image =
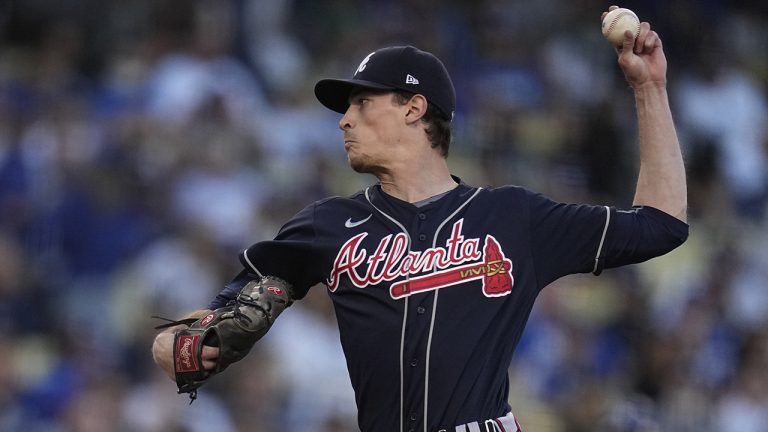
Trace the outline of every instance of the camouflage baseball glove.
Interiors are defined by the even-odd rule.
[[[246,356],[254,345],[269,329],[279,314],[293,303],[291,287],[287,282],[273,276],[265,276],[260,279],[249,282],[243,287],[236,297],[225,306],[217,309],[202,318],[176,321],[156,327],[163,328],[186,323],[187,328],[176,331],[173,350],[175,379],[178,387],[178,393],[190,393],[190,404],[197,396],[197,389],[205,383],[208,378],[223,371],[231,364],[240,360]],[[219,355],[213,370],[208,371],[203,368],[202,352],[205,345],[219,348]]]

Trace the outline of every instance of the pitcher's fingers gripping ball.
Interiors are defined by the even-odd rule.
[[[635,13],[628,9],[618,7],[609,11],[602,19],[602,33],[604,37],[616,47],[621,47],[623,43],[625,32],[629,31],[637,38],[640,32],[640,21]]]
[[[179,393],[189,393],[192,402],[196,397],[198,388],[204,384],[208,378],[226,369],[229,365],[240,360],[246,356],[254,345],[269,329],[279,314],[292,304],[292,289],[288,283],[276,277],[266,276],[260,279],[247,283],[233,300],[226,305],[197,320],[192,319],[174,322],[158,327],[162,328],[185,323],[190,327],[175,332],[173,353],[175,378]],[[212,370],[206,370],[203,364],[203,346],[219,347],[219,355]]]

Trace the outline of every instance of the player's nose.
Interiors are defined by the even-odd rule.
[[[339,127],[341,130],[345,130],[352,127],[352,122],[351,117],[349,111],[349,107],[342,117],[339,122]]]

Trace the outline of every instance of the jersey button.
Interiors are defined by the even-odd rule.
[[[426,241],[427,237],[425,234],[420,234],[418,237],[420,241]]]
[[[426,310],[426,308],[422,306],[418,306],[416,310],[417,314],[424,314]]]
[[[423,213],[419,213],[418,216],[419,219],[423,221],[424,220],[426,219],[426,215]]]
[[[412,367],[416,367],[418,364],[418,359],[414,358],[413,358],[410,363],[411,368]]]
[[[410,420],[412,421],[416,421],[417,419],[417,417],[415,413],[411,413],[409,417]]]

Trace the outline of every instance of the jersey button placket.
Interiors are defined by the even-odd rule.
[[[422,222],[425,221],[427,217],[425,213],[418,213],[417,217],[421,223]],[[418,240],[424,243],[427,239],[427,235],[423,233],[422,233],[418,235]]]
[[[407,362],[406,366],[410,371],[406,373],[408,383],[404,384],[408,387],[416,386],[416,388],[423,389],[424,385],[423,378],[423,372],[420,367],[421,359],[424,354],[424,344],[426,340],[426,335],[423,341],[415,343],[403,355]],[[411,221],[411,234],[414,244],[415,250],[424,251],[430,246],[429,242],[432,236],[428,234],[433,228],[426,222],[427,216],[424,212],[416,213],[416,218]],[[424,326],[429,323],[421,318],[427,313],[427,307],[420,305],[425,299],[412,298],[409,307],[410,311],[408,328],[417,335],[421,335],[426,331]],[[423,394],[421,396],[415,395],[415,400],[407,402],[409,408],[403,420],[403,431],[410,431],[421,430],[419,413],[423,410],[422,402]],[[415,336],[419,340],[423,339],[419,336]]]
[[[409,421],[409,431],[413,431],[415,432],[416,421],[418,417],[417,416],[415,412],[411,412],[408,417]]]

